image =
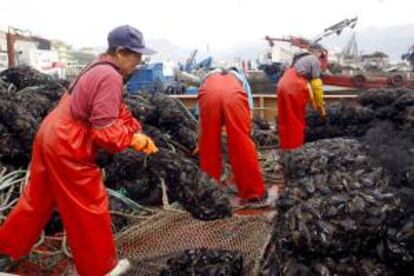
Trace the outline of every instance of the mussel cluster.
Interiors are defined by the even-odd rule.
[[[30,87],[42,85],[50,83],[51,79],[49,76],[38,71],[29,66],[22,65],[16,67],[10,68],[5,70],[0,73],[0,78],[5,82],[10,85],[13,90],[20,90],[26,87]]]
[[[320,139],[339,137],[359,138],[365,136],[368,130],[377,124],[382,121],[390,121],[399,129],[408,130],[414,126],[414,90],[405,88],[385,88],[383,89],[372,89],[362,92],[357,98],[356,103],[347,103],[343,102],[327,105],[326,109],[327,113],[326,119],[321,118],[318,112],[311,110],[307,112],[307,118],[306,141],[310,142]]]
[[[223,250],[217,250],[201,248],[202,249],[188,250],[172,258],[167,261],[167,267],[159,274],[162,276],[174,276],[207,275],[212,275],[216,276],[220,275],[227,276],[233,276],[242,275],[243,261],[242,255],[240,252],[236,252]]]
[[[125,191],[125,195],[138,203],[145,205],[160,206],[162,203],[163,188],[165,188],[169,203],[178,202],[197,219],[209,220],[223,218],[231,215],[230,205],[227,197],[217,186],[216,182],[202,172],[193,159],[184,156],[176,153],[169,149],[160,147],[158,153],[152,156],[147,157],[140,153],[130,150],[120,153],[115,154],[113,161],[105,166],[106,177],[105,184],[117,191]]]
[[[361,94],[358,99],[360,104],[373,110],[376,118],[379,121],[390,121],[398,130],[411,130],[414,125],[414,90],[402,88],[396,89],[377,89],[369,90]]]
[[[364,136],[367,130],[371,127],[371,123],[374,119],[374,113],[370,108],[348,103],[340,103],[327,105],[326,109],[327,115],[326,119],[322,118],[318,112],[313,110],[309,111],[306,118],[307,123],[306,136],[306,142],[314,141],[320,139],[339,137],[359,137]]]
[[[273,272],[266,275],[389,275],[409,273],[414,261],[413,241],[414,237],[412,232],[414,224],[412,212],[413,200],[406,200],[414,193],[396,187],[391,180],[392,176],[368,152],[368,147],[360,142],[350,139],[337,138],[322,140],[306,144],[301,150],[284,155],[283,162],[286,173],[286,188],[277,203],[280,212],[276,222],[271,244],[268,250],[263,267],[263,272],[273,268]]]
[[[12,168],[27,167],[30,159],[33,140],[39,124],[49,111],[53,108],[60,97],[66,89],[56,81],[52,80],[45,75],[26,66],[19,67],[8,69],[0,73],[0,80],[4,85],[0,85],[0,159],[3,164]]]
[[[269,123],[265,120],[258,117],[253,118],[253,130],[252,137],[258,147],[267,146],[278,146],[279,142],[278,141],[278,137],[276,133],[275,129],[272,129]]]
[[[380,120],[392,118],[394,114],[399,112],[396,108],[396,103],[399,102],[398,106],[402,105],[403,100],[406,96],[411,97],[414,91],[410,89],[402,88],[387,88],[383,89],[372,89],[365,91],[358,96],[358,102],[363,106],[367,107],[371,109],[375,112],[375,117]],[[407,107],[413,104],[405,104]],[[403,97],[403,99],[400,98]]]
[[[190,154],[196,146],[197,128],[197,123],[179,101],[162,94],[157,93],[153,95],[146,94],[126,96],[125,101],[133,114],[137,118],[144,124],[143,128],[146,134],[153,138],[159,149],[157,154],[147,157],[141,153],[130,150],[115,154],[112,158],[97,162],[102,164],[106,174],[106,185],[116,190],[125,190],[128,197],[141,204],[150,205],[160,205],[162,201],[162,184],[165,184],[166,190],[170,203],[177,201],[196,218],[207,220],[222,218],[232,215],[228,199],[213,180],[203,173],[198,166],[198,160]]]
[[[359,97],[360,106],[338,107],[344,111],[330,118],[330,123],[341,125],[346,129],[348,124],[354,124],[361,128],[362,132],[357,134],[341,133],[340,138],[320,140],[306,144],[302,149],[284,154],[282,161],[286,182],[285,189],[277,203],[279,212],[272,239],[262,266],[264,275],[409,275],[414,269],[414,136],[412,111],[414,107],[414,94],[412,90],[402,89],[377,89],[364,92]],[[322,125],[315,116],[309,125]],[[347,109],[358,111],[348,113]],[[330,125],[325,125],[327,133]],[[352,113],[359,116],[347,116]]]
[[[289,208],[301,201],[309,199],[315,196],[323,195],[330,196],[335,194],[354,190],[367,189],[374,189],[380,186],[387,184],[388,180],[383,168],[376,163],[372,158],[365,154],[366,147],[355,139],[341,138],[319,140],[305,145],[305,146],[299,150],[284,155],[282,159],[282,164],[284,169],[286,184],[284,192],[278,203],[280,208]]]

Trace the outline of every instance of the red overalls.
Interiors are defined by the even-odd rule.
[[[206,78],[201,86],[198,98],[200,111],[200,120],[201,130],[199,141],[199,152],[201,169],[219,182],[222,171],[221,148],[221,136],[222,126],[224,125],[227,133],[228,149],[230,163],[238,190],[239,197],[245,199],[251,199],[263,197],[265,191],[264,184],[258,161],[257,153],[253,142],[251,138],[251,122],[247,96],[239,80],[233,75],[229,73],[225,74],[215,73]]]
[[[278,129],[280,148],[283,149],[294,149],[302,146],[305,141],[306,119],[306,107],[309,97],[309,91],[306,79],[298,74],[294,68],[288,68],[278,83],[277,88],[278,125]]]
[[[95,155],[97,148],[101,147],[111,152],[122,151],[130,145],[133,133],[140,129],[140,125],[132,116],[123,103],[120,108],[119,117],[111,125],[99,129],[91,127],[80,121],[73,118],[70,111],[71,95],[65,94],[58,105],[43,121],[37,134],[34,142],[30,172],[30,178],[21,198],[0,229],[0,252],[5,253],[16,259],[28,254],[32,247],[39,237],[54,208],[57,207],[62,219],[67,236],[69,245],[72,251],[77,271],[81,275],[104,275],[113,269],[117,262],[116,254],[111,225],[111,219],[108,209],[108,199],[99,169],[95,163]]]

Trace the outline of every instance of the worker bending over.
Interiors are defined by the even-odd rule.
[[[304,53],[297,55],[294,59],[291,67],[287,69],[279,81],[277,87],[278,126],[279,141],[281,150],[291,150],[301,147],[305,141],[306,119],[306,106],[309,101],[315,109],[319,111],[322,117],[326,116],[324,104],[324,99],[323,84],[321,78],[321,74],[319,57],[323,54],[319,45],[313,45],[308,53]]]
[[[201,84],[198,97],[200,116],[199,145],[200,165],[202,170],[219,182],[222,173],[221,140],[222,127],[224,126],[226,131],[229,158],[238,192],[238,196],[241,203],[263,199],[265,195],[265,189],[263,180],[254,143],[251,138],[252,125],[247,93],[243,86],[247,84],[243,80],[242,76],[233,69],[228,70],[220,69],[216,69],[207,75]]]
[[[108,34],[108,50],[82,72],[73,83],[68,92],[63,96],[58,105],[43,121],[35,138],[30,169],[30,178],[21,198],[0,229],[0,253],[7,254],[16,260],[28,254],[39,237],[53,210],[57,208],[62,219],[70,248],[73,254],[77,272],[81,275],[119,275],[129,267],[129,262],[125,260],[117,261],[106,192],[99,169],[95,162],[96,151],[101,148],[113,153],[122,151],[129,147],[147,154],[155,153],[157,149],[153,141],[141,132],[141,125],[131,114],[122,100],[123,79],[129,75],[140,62],[142,54],[150,54],[154,52],[145,47],[142,34],[135,28],[126,25],[115,28]]]

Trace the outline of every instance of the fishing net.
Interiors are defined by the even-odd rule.
[[[228,219],[211,221],[203,221],[195,219],[188,213],[178,211],[168,210],[159,212],[145,220],[136,223],[117,235],[116,240],[119,255],[132,261],[133,269],[131,274],[138,275],[156,275],[167,267],[167,260],[182,253],[184,250],[200,248],[215,249],[241,252],[243,256],[243,270],[245,275],[253,275],[257,273],[272,230],[272,224],[265,216],[234,216]]]
[[[242,215],[222,220],[208,221],[195,220],[189,213],[174,209],[161,210],[141,216],[137,215],[129,215],[129,226],[115,236],[118,254],[120,258],[128,258],[134,266],[128,275],[158,275],[170,267],[168,260],[181,257],[185,250],[211,250],[217,254],[224,250],[230,252],[239,252],[243,259],[243,275],[257,275],[266,249],[270,240],[273,226],[271,220],[265,216],[249,215]],[[34,273],[34,275],[70,275],[74,270],[70,252],[66,245],[64,236],[57,237],[46,237],[41,239],[28,258],[20,263],[19,268],[16,272],[23,273]]]

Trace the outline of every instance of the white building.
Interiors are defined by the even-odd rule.
[[[43,73],[51,75],[57,78],[65,78],[65,68],[64,64],[59,61],[58,55],[57,51],[44,50],[34,49],[27,49],[21,52],[18,57],[17,65],[27,65],[32,67],[38,70]]]
[[[60,61],[59,63],[58,53],[51,50],[51,41],[35,36],[19,34],[14,43],[15,59],[15,65],[28,65],[44,73],[59,77],[64,77],[64,67]],[[8,59],[7,36],[7,32],[0,31],[0,71],[8,68]]]
[[[8,64],[7,49],[7,44],[6,33],[2,31],[0,31],[0,72],[8,68]]]
[[[71,46],[67,44],[62,41],[56,40],[52,40],[52,50],[56,51],[57,52],[59,61],[66,65],[70,64],[75,62],[70,52],[71,52],[72,48]]]

